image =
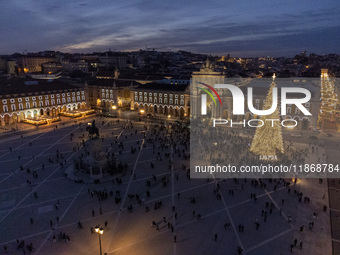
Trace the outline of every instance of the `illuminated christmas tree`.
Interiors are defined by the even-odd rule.
[[[321,69],[321,90],[320,88],[321,96],[321,102],[320,109],[318,117],[318,127],[321,129],[336,129],[336,108],[337,102],[338,100],[337,95],[335,92],[334,81],[329,77],[327,69]]]
[[[278,154],[284,152],[283,142],[282,137],[282,129],[280,121],[270,121],[273,120],[280,120],[278,105],[275,110],[272,114],[268,115],[261,116],[260,120],[262,120],[264,124],[257,127],[250,149],[254,153],[258,155],[263,159],[277,159]],[[273,90],[276,86],[275,81],[275,73],[273,76],[273,81],[270,86],[263,109],[263,110],[267,110],[271,108],[273,101]]]

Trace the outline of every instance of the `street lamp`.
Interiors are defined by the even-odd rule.
[[[114,110],[118,109],[117,108],[117,106],[113,105],[112,108]]]
[[[100,229],[99,226],[96,226],[95,228],[95,232],[99,234],[99,243],[100,251],[100,255],[102,255],[101,238],[101,234],[102,235],[104,231],[102,227]]]

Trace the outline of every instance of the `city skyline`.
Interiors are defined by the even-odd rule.
[[[0,18],[2,41],[0,48],[0,54],[11,54],[17,52],[33,52],[45,50],[56,50],[73,53],[84,53],[109,50],[128,51],[143,49],[147,47],[162,51],[173,50],[171,51],[183,50],[199,53],[217,55],[223,55],[228,54],[239,57],[274,56],[291,56],[302,51],[318,54],[340,53],[336,43],[340,38],[340,23],[336,16],[340,9],[336,1],[329,1],[324,2],[314,1],[306,3],[293,1],[277,2],[268,1],[254,2],[248,1],[244,3],[217,1],[189,1],[184,3],[164,1],[160,2],[150,1],[108,2],[103,5],[83,1],[50,3],[31,1],[22,1],[0,2],[0,8],[4,11]]]

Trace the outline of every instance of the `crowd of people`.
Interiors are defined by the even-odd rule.
[[[203,212],[197,210],[195,205],[200,202],[200,194],[190,196],[186,208],[176,208],[176,203],[182,199],[182,192],[173,193],[174,200],[155,199],[160,188],[169,189],[168,185],[172,182],[179,182],[184,174],[186,182],[195,182],[190,176],[189,164],[190,152],[190,129],[181,123],[163,124],[146,123],[144,126],[136,125],[132,122],[116,121],[107,122],[108,127],[119,126],[124,130],[119,136],[113,134],[110,128],[99,137],[108,144],[107,155],[115,155],[118,159],[124,153],[136,154],[145,149],[150,149],[154,158],[146,169],[141,169],[150,175],[146,178],[144,188],[132,193],[128,189],[126,196],[122,190],[121,185],[128,182],[138,180],[140,171],[134,171],[133,165],[116,177],[108,176],[110,180],[98,188],[88,187],[88,195],[90,199],[99,201],[92,203],[88,213],[89,217],[96,217],[107,212],[102,206],[103,201],[111,201],[130,213],[135,213],[134,208],[144,206],[143,213],[150,213],[151,210],[156,211],[164,207],[171,208],[166,215],[160,215],[151,222],[151,227],[158,231],[165,229],[172,233],[174,244],[186,239],[177,226],[177,221],[186,214],[192,214],[192,218],[198,222],[207,216]],[[211,240],[218,242],[223,242],[220,232],[236,230],[235,235],[241,235],[245,232],[254,230],[260,232],[267,223],[267,220],[275,214],[286,219],[287,224],[299,224],[292,215],[286,215],[285,201],[289,199],[298,204],[300,203],[307,207],[312,200],[300,191],[295,182],[284,178],[268,179],[238,179],[234,178],[231,185],[230,180],[219,180],[207,179],[208,183],[215,185],[213,192],[208,196],[224,203],[228,196],[237,197],[249,190],[249,200],[259,204],[258,198],[265,191],[273,192],[284,189],[287,194],[280,199],[280,204],[266,197],[266,201],[261,200],[261,210],[253,213],[254,218],[251,224],[246,222],[235,222],[235,219],[230,219],[212,234]],[[250,137],[233,130],[231,131],[215,129],[204,138],[216,141],[217,145],[212,145],[208,148],[196,147],[199,156],[213,162],[217,160],[223,160],[240,164],[257,164],[261,162],[249,151]],[[34,181],[40,178],[39,171],[45,171],[45,165],[56,163],[60,163],[60,168],[64,170],[65,164],[69,163],[61,151],[56,150],[55,155],[49,158],[48,162],[43,162],[39,170],[32,170],[26,167],[27,179],[27,185],[31,186]],[[52,219],[47,223],[53,232],[52,242],[61,242],[69,243],[71,239],[69,235],[63,232],[54,233],[63,229],[59,227],[60,219],[57,215],[56,220]],[[294,148],[290,142],[286,147],[287,155],[283,157],[282,162],[293,161],[302,163],[308,151]],[[77,152],[84,146],[86,137],[83,128],[70,133],[70,142],[74,143],[73,151]],[[18,248],[31,253],[34,248],[32,243],[25,246],[25,242],[17,240]],[[88,226],[79,219],[75,225],[79,232],[88,227],[93,234],[95,232],[93,226]],[[293,244],[289,247],[292,252],[294,248],[302,248],[303,241],[294,240]],[[242,254],[245,248],[242,244],[237,244],[234,251],[238,254]],[[309,230],[313,231],[317,222],[315,218],[310,220]],[[55,203],[54,209],[58,215],[60,203],[59,198]],[[36,221],[34,217],[29,216],[30,224],[35,225]],[[33,191],[34,199],[39,200],[38,192]],[[159,175],[159,166],[164,166],[168,169],[163,169]],[[109,218],[104,222],[104,227],[108,227]],[[138,140],[134,145],[129,142],[133,139]],[[4,251],[8,253],[8,246],[4,245]],[[9,148],[11,153],[15,152],[14,148]],[[102,121],[101,127],[105,126],[106,122]],[[25,170],[25,166],[20,166],[20,170]],[[142,147],[140,140],[145,140]],[[218,140],[222,134],[223,140]],[[30,147],[35,145],[30,141]],[[313,217],[319,213],[313,212]],[[134,177],[130,180],[130,174]]]

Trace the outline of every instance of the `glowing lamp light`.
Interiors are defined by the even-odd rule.
[[[114,104],[112,107],[113,110],[116,110],[117,108]]]
[[[103,233],[104,232],[102,226],[100,229],[99,226],[96,226],[95,228],[95,232],[102,235]]]
[[[144,110],[140,110],[140,113],[144,113],[145,111]]]

